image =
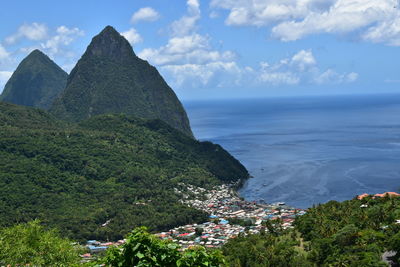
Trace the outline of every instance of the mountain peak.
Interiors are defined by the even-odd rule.
[[[66,84],[68,74],[63,70],[46,55],[38,49],[35,49],[20,63],[5,86],[3,91],[0,97],[0,101],[12,103],[20,105],[37,107],[41,108],[48,109],[54,100],[64,88]]]
[[[61,96],[54,103],[51,109],[52,113],[60,118],[73,121],[80,121],[100,114],[117,113],[123,113],[146,119],[159,119],[190,136],[193,136],[187,115],[182,105],[172,89],[167,84],[155,67],[135,55],[128,41],[111,26],[107,26],[96,36],[92,40],[86,51],[69,75],[67,85]]]
[[[42,63],[43,64],[50,64],[54,62],[45,54],[40,50],[38,49],[36,49],[31,52],[25,58],[21,63],[23,65],[29,63],[37,62],[38,61]]]
[[[136,56],[131,46],[127,40],[117,31],[111,26],[106,26],[98,35],[93,38],[86,52],[89,55],[93,56],[106,57],[115,60],[122,61]]]
[[[28,56],[28,57],[33,56],[38,56],[36,55],[40,56],[44,56],[47,57],[43,52],[38,49],[36,49],[32,51]]]

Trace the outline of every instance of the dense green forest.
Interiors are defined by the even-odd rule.
[[[181,204],[179,195],[173,190],[185,183],[206,187],[221,183],[235,182],[248,178],[248,173],[243,166],[219,145],[197,141],[159,120],[145,120],[123,115],[101,115],[76,124],[59,121],[44,111],[5,103],[0,103],[0,214],[0,227],[10,226],[17,223],[40,219],[44,224],[60,229],[63,235],[78,240],[88,239],[113,240],[119,239],[134,228],[143,225],[148,226],[150,230],[165,230],[175,226],[205,220],[206,214]],[[105,226],[101,225],[110,222]]]
[[[274,222],[275,226],[271,228],[271,222],[266,225],[267,232],[257,235],[243,236],[229,241],[222,249],[229,266],[348,266],[388,266],[382,259],[383,252],[398,252],[391,260],[399,265],[400,251],[400,225],[397,220],[400,220],[400,198],[379,198],[373,199],[369,197],[362,200],[355,199],[342,202],[331,201],[325,204],[308,209],[307,214],[297,218],[294,225],[294,229],[288,230],[281,230],[278,222]]]

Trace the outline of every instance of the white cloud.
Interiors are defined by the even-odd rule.
[[[196,88],[205,87],[209,88],[243,86],[264,86],[269,85],[276,86],[306,84],[321,84],[333,82],[333,74],[326,70],[322,71],[318,68],[318,63],[311,50],[301,50],[290,57],[283,58],[275,63],[260,62],[259,66],[255,68],[248,66],[240,66],[236,61],[238,56],[233,52],[214,48],[209,36],[199,34],[196,30],[196,23],[201,18],[199,2],[195,0],[187,0],[187,14],[171,24],[172,35],[166,44],[158,48],[146,48],[141,51],[138,56],[158,66],[160,70],[174,87],[181,88]],[[308,8],[315,10],[327,9],[326,1],[318,0],[299,0],[296,5],[298,17]],[[336,73],[335,83],[354,82],[358,77],[357,73]],[[275,0],[277,6],[273,10],[268,9],[269,14],[281,12],[278,4],[295,3],[290,0]],[[223,0],[225,4],[230,6],[251,2],[242,0]],[[258,0],[253,0],[252,4],[264,2]],[[246,13],[242,19],[247,19]]]
[[[250,74],[251,80],[258,82],[259,84],[282,85],[313,84],[335,84],[355,82],[358,78],[358,74],[354,72],[348,73],[338,73],[334,70],[330,69],[323,71],[321,71],[315,58],[311,50],[301,50],[291,57],[282,59],[277,62],[272,64],[265,62],[260,62],[260,65],[258,69],[251,69],[248,73]]]
[[[303,18],[310,11],[320,12],[326,10],[334,0],[298,0],[296,1],[290,0],[217,0],[211,0],[211,8],[220,8],[229,10],[229,14],[225,22],[228,25],[236,25],[241,26],[246,25],[257,26],[259,27],[269,25],[278,21]]]
[[[8,58],[9,54],[4,47],[0,44],[0,60],[2,60]]]
[[[14,72],[8,71],[0,71],[0,89],[1,89],[0,93],[2,92],[3,88],[13,73]]]
[[[141,51],[138,56],[149,61],[151,63],[159,66],[161,71],[168,77],[171,77],[170,82],[175,87],[191,87],[195,88],[207,86],[211,86],[218,87],[228,83],[237,82],[242,72],[235,61],[236,55],[231,51],[223,51],[215,49],[211,44],[210,37],[196,32],[197,21],[201,18],[200,5],[198,0],[187,0],[187,13],[179,19],[175,21],[170,25],[171,37],[165,45],[158,48],[147,48]]]
[[[307,68],[316,65],[316,61],[313,55],[311,50],[302,50],[300,51],[292,57],[292,64],[296,66],[302,71],[303,71]]]
[[[47,37],[48,31],[47,27],[46,25],[34,22],[35,23],[29,24],[25,24],[21,25],[16,33],[12,35],[7,37],[5,40],[6,44],[13,44],[23,38],[27,38],[29,40],[35,41],[39,41],[44,39]]]
[[[388,18],[387,20],[380,23],[370,28],[363,34],[362,38],[365,40],[370,41],[374,43],[384,43],[391,46],[400,46],[400,17],[396,17]]]
[[[358,74],[353,72],[346,74],[340,74],[335,71],[331,69],[329,69],[314,78],[314,82],[317,84],[321,84],[332,83],[334,84],[347,83],[355,82],[358,78]]]
[[[132,28],[127,31],[121,33],[121,35],[122,35],[128,40],[131,45],[142,42],[143,40],[139,33],[133,28]]]
[[[172,65],[168,65],[161,67],[161,71],[173,77],[172,85],[175,87],[190,87],[195,88],[212,86],[217,87],[223,86],[227,84],[235,83],[238,79],[232,81],[232,77],[238,77],[241,73],[240,69],[235,62],[211,62],[204,64],[194,64]]]
[[[299,83],[300,82],[300,78],[296,75],[294,73],[288,72],[264,72],[259,75],[258,79],[263,83],[265,83],[275,85],[295,85]]]
[[[356,82],[354,81],[358,80],[359,74],[354,72],[352,72],[348,74],[345,77],[345,81],[348,82]]]
[[[132,15],[131,19],[131,23],[135,23],[141,21],[148,21],[150,22],[158,20],[160,17],[159,13],[157,11],[150,7],[145,7],[140,9]]]
[[[40,44],[41,48],[47,52],[50,55],[60,54],[60,53],[70,57],[73,56],[73,53],[67,53],[64,49],[64,47],[69,45],[70,44],[77,38],[84,35],[83,31],[76,27],[72,28],[69,28],[65,26],[59,26],[56,30],[56,34],[48,39],[48,40]]]
[[[292,41],[300,39],[312,34],[326,33],[335,34],[345,34],[354,33],[363,40],[391,45],[400,46],[400,11],[396,0],[299,0],[295,1],[291,0],[212,0],[210,5],[214,9],[218,8],[228,10],[229,13],[225,21],[227,25],[241,26],[248,25],[260,27],[265,26],[272,26],[271,33],[273,37],[283,41]]]
[[[174,21],[171,25],[171,30],[172,36],[183,36],[187,35],[191,33],[195,30],[197,21],[199,20],[201,16],[200,7],[198,0],[187,0],[187,14],[182,17],[178,20]]]
[[[313,12],[308,13],[303,20],[299,21],[292,20],[280,23],[272,29],[272,35],[284,41],[291,41],[300,39],[307,35],[317,33],[347,33],[362,29],[365,27],[371,26],[375,23],[379,23],[386,20],[388,14],[392,13],[394,1],[386,0],[379,1],[373,0],[338,0],[335,4],[331,6],[329,10],[321,13]]]
[[[138,56],[149,61],[154,64],[159,65],[168,65],[191,64],[206,64],[212,62],[222,61],[224,62],[231,61],[236,57],[234,53],[230,51],[222,51],[213,50],[209,42],[209,38],[198,34],[193,34],[187,36],[171,38],[166,45],[156,49],[148,48],[141,51]]]

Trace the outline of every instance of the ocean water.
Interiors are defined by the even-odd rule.
[[[196,139],[212,141],[221,145],[244,164],[252,176],[239,192],[247,200],[263,200],[269,203],[281,201],[296,207],[305,208],[332,200],[346,200],[362,193],[376,193],[400,190],[400,95],[375,95],[371,96],[345,96],[255,99],[251,100],[201,101],[184,102]]]

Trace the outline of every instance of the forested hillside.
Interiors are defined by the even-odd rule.
[[[26,222],[38,218],[44,223],[60,229],[64,235],[76,239],[118,239],[138,225],[146,225],[152,230],[165,230],[175,226],[203,220],[207,215],[179,203],[180,196],[175,193],[174,188],[182,187],[182,183],[190,183],[205,187],[223,182],[233,182],[248,178],[248,174],[245,168],[219,145],[197,141],[159,120],[144,120],[123,115],[102,115],[76,124],[59,121],[44,111],[4,103],[0,103],[0,215],[0,226],[9,226],[19,222]]]

